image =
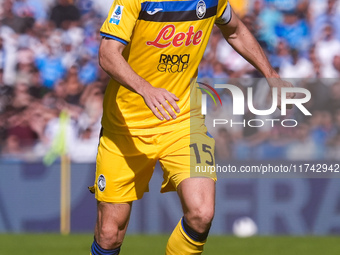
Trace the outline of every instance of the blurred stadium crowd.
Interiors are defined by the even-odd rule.
[[[100,40],[99,29],[108,11],[111,1],[73,0],[0,0],[0,159],[11,161],[32,161],[41,159],[50,148],[53,140],[58,134],[60,125],[59,116],[61,111],[65,109],[70,117],[67,128],[68,151],[73,162],[91,162],[95,160],[102,109],[103,93],[109,78],[100,68],[96,59]],[[218,128],[215,133],[217,158],[228,159],[326,159],[337,158],[340,154],[340,49],[340,5],[337,0],[252,0],[244,1],[230,0],[231,4],[261,44],[272,64],[284,78],[297,78],[296,82],[310,90],[313,96],[307,108],[314,114],[308,118],[293,112],[301,123],[297,128],[291,129],[279,126],[272,128]],[[224,81],[235,80],[243,89],[249,85],[241,79],[262,77],[257,71],[233,50],[223,39],[217,27],[213,32],[206,52],[199,69],[199,79],[215,78]],[[227,109],[218,109],[217,115],[226,114]],[[222,91],[221,95],[228,101],[231,96]],[[255,117],[246,115],[245,119]]]

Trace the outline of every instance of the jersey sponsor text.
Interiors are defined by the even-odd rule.
[[[159,61],[158,70],[160,72],[176,73],[181,72],[185,72],[188,67],[190,58],[190,54],[178,55],[171,55],[161,54]]]
[[[176,46],[174,47],[179,47],[183,45],[187,46],[187,47],[191,45],[191,44],[195,46],[200,44],[202,40],[203,32],[200,30],[196,32],[194,31],[194,27],[190,25],[188,32],[184,33],[185,32],[180,32],[176,34],[176,28],[174,25],[170,24],[162,28],[162,29],[158,34],[155,40],[153,41],[147,41],[147,43],[146,44],[150,46],[154,46],[158,48],[165,48],[170,46],[171,45]],[[162,44],[161,41],[165,41]]]

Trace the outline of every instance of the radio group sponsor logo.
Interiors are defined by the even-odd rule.
[[[159,48],[166,48],[172,45],[173,46],[175,47],[186,46],[194,45],[195,46],[200,44],[202,40],[203,33],[202,29],[195,32],[194,26],[190,26],[189,30],[186,32],[180,32],[176,33],[176,29],[175,25],[171,24],[169,25],[164,26],[158,34],[154,41],[148,41],[145,43],[149,46],[153,46]]]
[[[178,73],[180,73],[185,72],[189,65],[190,58],[190,54],[178,55],[172,55],[160,54],[159,64],[157,68],[159,72]]]
[[[206,5],[204,1],[202,0],[200,0],[197,5],[196,8],[196,13],[198,18],[200,19],[204,18],[204,17],[206,13]]]
[[[119,25],[120,21],[121,20],[124,6],[118,5],[117,5],[114,10],[111,16],[109,23],[117,25]]]

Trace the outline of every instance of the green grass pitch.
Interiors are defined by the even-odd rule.
[[[235,255],[340,255],[340,237],[287,237],[283,236],[275,237],[255,237],[242,239],[230,236],[210,236],[203,254],[210,255],[222,255],[226,254]],[[69,236],[63,236],[56,234],[22,234],[18,235],[12,234],[0,234],[0,255],[26,255],[30,254],[39,255],[89,255],[89,248],[92,242],[92,235],[88,234],[73,234]],[[163,255],[168,236],[164,235],[157,235],[153,236],[145,235],[128,235],[121,250],[121,255]]]

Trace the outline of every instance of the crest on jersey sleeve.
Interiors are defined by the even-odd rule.
[[[204,1],[202,0],[200,0],[197,4],[196,9],[196,13],[198,18],[201,19],[205,16],[206,12],[206,5]]]
[[[117,25],[119,25],[120,21],[121,20],[124,6],[118,5],[117,5],[114,10],[110,19],[109,23]]]

